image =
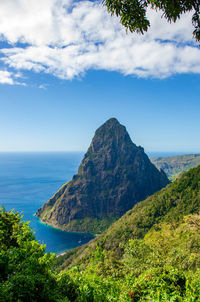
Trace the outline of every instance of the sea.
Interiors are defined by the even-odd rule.
[[[64,251],[81,245],[87,242],[93,238],[92,234],[69,232],[62,231],[42,223],[40,221],[34,214],[61,186],[71,179],[73,175],[77,173],[78,167],[83,157],[84,153],[82,152],[30,152],[8,152],[6,153],[0,152],[0,206],[4,206],[6,210],[13,210],[18,212],[23,216],[23,221],[29,221],[36,238],[40,243],[46,245],[46,252],[53,252],[58,254]],[[153,152],[147,154],[151,157],[156,156],[164,156],[177,155],[181,153]]]
[[[46,244],[46,252],[53,252],[58,254],[64,251],[81,245],[91,240],[94,236],[90,234],[70,232],[66,232],[41,223],[39,219],[34,215],[39,208],[65,183],[76,173],[84,153],[76,152],[71,153],[67,152],[49,153],[41,153],[37,152],[33,153],[29,152],[23,153],[11,153],[0,153],[0,206],[4,206],[7,211],[13,209],[23,215],[23,220],[30,222],[30,226],[34,232],[36,239],[42,244]]]

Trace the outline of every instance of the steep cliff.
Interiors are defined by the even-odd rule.
[[[88,150],[84,157],[78,170],[78,174],[73,176],[72,180],[67,183],[48,201],[37,211],[36,215],[43,221],[54,226],[60,227],[66,230],[89,232],[100,232],[115,220],[120,217],[137,203],[167,185],[169,181],[163,171],[159,171],[149,160],[142,147],[137,147],[131,140],[126,128],[119,123],[115,118],[111,118],[96,130],[94,137]]]

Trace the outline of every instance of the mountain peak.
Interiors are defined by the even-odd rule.
[[[119,131],[120,129],[124,131],[126,131],[126,130],[125,126],[121,125],[117,119],[115,118],[111,118],[109,119],[96,130],[95,134],[97,134],[101,132],[105,132],[105,131],[107,132],[113,130]]]
[[[121,128],[119,127],[125,128],[124,126],[120,124],[120,123],[117,119],[113,117],[113,118],[108,119],[107,121],[100,126],[97,130],[101,128],[107,128],[105,129],[116,128]]]
[[[113,125],[117,124],[121,124],[119,122],[116,118],[112,117],[113,118],[108,119],[102,126],[106,124],[112,124],[110,125],[114,124]]]
[[[131,140],[131,139],[125,127],[126,126],[121,125],[117,119],[115,118],[111,118],[108,120],[96,130],[90,146],[88,150],[90,152],[92,148],[93,153],[94,152],[99,152],[104,150],[108,148],[112,149],[113,152],[117,152],[117,153],[121,152],[121,149],[133,148],[137,148],[136,147]]]

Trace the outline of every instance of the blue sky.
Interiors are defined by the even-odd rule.
[[[174,25],[169,25],[158,16],[151,12],[152,27],[150,32],[144,36],[138,36],[134,34],[126,34],[116,18],[111,18],[99,3],[84,1],[78,7],[76,3],[65,0],[56,1],[44,0],[41,5],[39,0],[30,0],[29,6],[25,0],[19,0],[16,7],[16,0],[9,0],[0,5],[0,119],[0,126],[1,136],[0,151],[86,151],[96,129],[110,117],[116,117],[121,123],[125,125],[132,139],[137,145],[141,145],[148,151],[200,152],[200,142],[199,138],[200,126],[199,114],[200,110],[200,49],[191,37],[190,15],[186,15],[180,22]]]

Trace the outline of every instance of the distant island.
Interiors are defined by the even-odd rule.
[[[76,175],[67,183],[49,200],[37,211],[36,215],[44,222],[64,230],[85,232],[100,233],[108,227],[112,223],[133,207],[134,205],[167,185],[169,181],[166,175],[162,170],[158,170],[151,162],[145,153],[143,148],[134,144],[124,126],[119,123],[116,118],[111,118],[100,127],[96,131],[88,150],[84,157]]]
[[[157,169],[162,169],[166,173],[170,180],[174,180],[178,177],[179,177],[185,172],[192,168],[197,167],[200,163],[200,154],[185,154],[187,155],[183,155],[164,157],[154,157],[150,158],[151,162],[156,165]]]

